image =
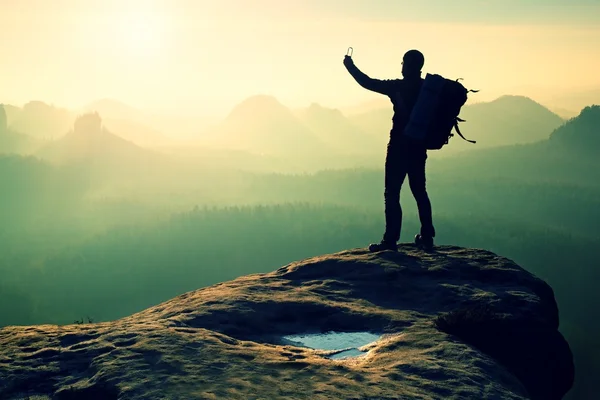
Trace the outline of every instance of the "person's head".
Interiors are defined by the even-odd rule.
[[[422,68],[424,64],[424,58],[423,54],[419,51],[414,49],[406,52],[403,57],[402,68],[402,74],[405,78],[416,77],[420,76]]]

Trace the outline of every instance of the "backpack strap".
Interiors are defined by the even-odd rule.
[[[461,132],[458,126],[458,120],[456,121],[454,125],[454,128],[460,137],[464,140],[470,143],[475,143],[477,142],[473,140],[469,140],[464,137]]]

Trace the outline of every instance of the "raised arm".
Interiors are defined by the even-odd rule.
[[[375,79],[371,78],[358,69],[350,56],[345,56],[343,63],[348,71],[353,77],[357,82],[360,85],[364,88],[381,94],[388,95],[392,89],[391,86],[391,81],[387,80],[383,80]]]

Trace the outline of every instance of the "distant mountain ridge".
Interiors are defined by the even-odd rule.
[[[51,142],[39,150],[36,154],[41,158],[59,164],[63,164],[84,161],[88,163],[105,164],[115,166],[148,161],[151,157],[152,153],[110,132],[102,126],[102,121],[98,113],[84,115],[75,120],[74,128],[64,136]]]
[[[8,154],[12,153],[17,154],[26,154],[32,150],[35,145],[36,141],[35,139],[27,135],[12,131],[14,130],[8,128],[8,114],[6,110],[6,106],[0,103],[0,154]]]
[[[600,106],[591,106],[585,108],[578,116],[564,123],[551,132],[549,138],[532,143],[518,144],[487,148],[462,154],[451,155],[445,164],[431,165],[430,171],[435,171],[438,166],[443,169],[444,173],[451,173],[456,176],[469,175],[492,181],[501,177],[517,178],[531,182],[561,182],[572,185],[578,184],[595,186],[600,185],[600,159],[598,155],[600,151]]]
[[[384,151],[392,124],[392,106],[383,106],[388,100],[375,101],[364,107],[354,109],[368,111],[351,114],[314,103],[303,109],[291,110],[274,97],[267,95],[256,95],[245,99],[235,106],[227,116],[213,127],[205,141],[199,133],[195,138],[195,143],[216,145],[222,148],[280,157],[327,157],[331,155],[375,155]],[[507,95],[490,102],[467,104],[461,112],[461,118],[468,120],[460,126],[465,136],[478,141],[477,145],[470,145],[455,137],[440,155],[445,155],[464,150],[478,150],[483,148],[536,142],[547,139],[554,130],[564,124],[565,120],[542,105],[528,97]],[[143,111],[116,100],[100,99],[87,105],[85,109],[96,110],[102,116],[104,128],[126,140],[144,146],[170,144],[171,132],[164,136],[160,130],[152,128],[151,116]],[[41,102],[31,102],[22,108],[6,106],[7,122],[13,132],[49,139],[62,137],[68,132],[76,117],[75,112],[54,107]],[[180,122],[179,127],[193,123],[192,119]],[[169,126],[177,125],[176,117]]]
[[[310,130],[316,134],[318,138],[332,148],[339,148],[342,152],[350,154],[372,153],[381,151],[379,144],[372,136],[367,134],[346,117],[340,110],[324,107],[316,103],[312,103],[308,108],[298,111],[299,118]]]
[[[133,122],[142,123],[146,120],[146,116],[144,112],[134,107],[120,101],[108,98],[104,98],[92,102],[84,107],[84,112],[97,112],[105,119],[127,120]]]
[[[5,106],[7,113],[8,128],[16,132],[24,134],[36,138],[46,140],[62,136],[72,125],[77,115],[70,110],[53,106],[41,101],[30,101],[21,108],[12,106]]]
[[[284,154],[297,155],[320,154],[324,152],[327,146],[320,140],[286,107],[278,101],[275,97],[266,95],[257,95],[248,98],[236,105],[225,119],[216,129],[213,139],[216,143],[236,149],[268,154]]]
[[[517,144],[531,143],[548,138],[551,132],[564,122],[562,118],[542,105],[527,97],[507,95],[490,102],[469,103],[462,108],[460,117],[467,120],[459,126],[464,135],[477,141],[477,145],[473,146],[460,140],[460,138],[453,138],[448,146],[444,150],[444,154],[456,150],[474,150],[489,147]],[[363,113],[351,115],[349,119],[364,131],[386,137],[392,125],[391,120],[393,113],[391,103],[389,107],[371,110]]]
[[[588,153],[592,152],[596,154],[600,151],[600,105],[595,105],[584,108],[577,117],[571,119],[551,133],[550,139],[552,143],[556,143],[566,147],[574,149]]]
[[[530,143],[547,139],[552,131],[565,122],[562,118],[537,102],[527,97],[507,95],[490,102],[470,104],[463,107],[460,116],[467,121],[461,125],[461,129],[465,135],[476,138],[480,147],[500,146],[505,145]]]

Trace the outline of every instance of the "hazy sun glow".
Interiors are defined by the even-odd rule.
[[[295,1],[259,0],[105,0],[101,1],[57,0],[57,4],[43,0],[21,0],[7,3],[0,14],[0,31],[2,35],[0,72],[1,102],[22,104],[34,98],[75,108],[98,98],[115,98],[139,107],[225,114],[236,104],[249,96],[262,93],[275,96],[288,106],[299,107],[315,102],[332,107],[350,106],[380,97],[355,86],[340,62],[348,46],[353,46],[356,62],[365,73],[378,78],[398,77],[403,52],[410,48],[422,49],[426,57],[425,71],[463,78],[468,84],[481,89],[478,101],[492,100],[502,94],[523,94],[545,103],[580,91],[600,88],[600,79],[597,73],[600,56],[594,44],[600,40],[600,5],[592,5],[590,0],[571,0],[580,6],[545,7],[542,0],[524,3],[508,0],[510,8],[499,0],[487,1],[485,7],[475,0],[462,0],[459,14],[446,1],[415,2],[404,8],[404,2],[383,0],[299,0]],[[554,106],[577,109],[585,103],[557,102]]]
[[[166,20],[156,13],[150,12],[138,12],[134,13],[130,13],[117,17],[115,23],[115,35],[120,46],[132,56],[149,56],[154,54],[163,49],[166,43]]]

